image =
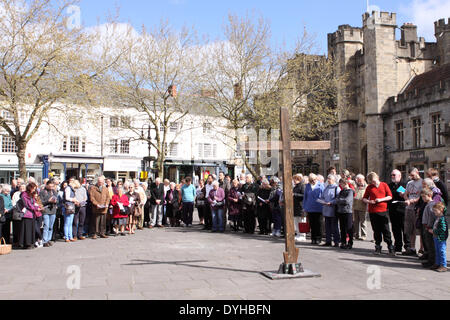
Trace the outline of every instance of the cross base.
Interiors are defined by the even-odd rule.
[[[302,263],[294,264],[286,264],[284,263],[280,265],[278,272],[262,272],[261,274],[268,278],[272,280],[281,280],[301,278],[308,278],[321,277],[321,275],[313,272],[309,270],[305,270],[301,264]]]

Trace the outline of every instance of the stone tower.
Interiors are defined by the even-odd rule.
[[[384,131],[382,113],[386,106],[388,98],[398,93],[396,46],[396,41],[395,32],[397,27],[396,22],[396,14],[385,12],[374,12],[371,14],[367,13],[363,15],[364,53],[364,60],[365,64],[364,75],[364,95],[365,113],[367,120],[367,137],[367,151],[368,167],[370,171],[377,172],[381,178],[385,176],[384,167],[385,152],[384,139]]]
[[[447,22],[447,24],[445,19],[442,19],[436,22],[435,23],[435,34],[437,41],[437,52],[438,56],[437,60],[439,65],[443,65],[449,63],[450,63],[450,17]]]
[[[344,82],[340,82],[338,86],[339,131],[339,161],[341,170],[345,168],[354,171],[359,171],[361,158],[360,153],[355,150],[360,150],[361,136],[358,125],[360,118],[360,114],[363,109],[363,105],[358,100],[358,80],[357,52],[361,52],[364,44],[363,37],[363,29],[352,27],[348,25],[341,25],[336,32],[328,35],[328,50],[330,57],[336,62],[338,76],[346,74]]]

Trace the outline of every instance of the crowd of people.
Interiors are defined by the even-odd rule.
[[[275,176],[269,179],[263,176],[254,181],[253,176],[243,174],[235,180],[221,172],[218,177],[211,175],[204,181],[200,179],[196,187],[188,176],[178,184],[158,178],[149,185],[138,180],[128,181],[113,181],[102,176],[93,183],[81,184],[75,177],[63,182],[46,178],[40,187],[32,177],[26,182],[20,179],[13,181],[11,186],[1,184],[0,209],[0,235],[12,243],[14,248],[29,249],[52,246],[59,238],[68,243],[81,240],[133,235],[140,229],[192,227],[195,207],[204,231],[224,233],[228,226],[231,231],[280,237],[284,236],[284,203],[282,181]],[[441,272],[447,271],[446,244],[448,237],[448,224],[445,217],[448,198],[446,186],[440,181],[438,170],[430,169],[426,172],[427,178],[423,180],[415,167],[409,173],[409,182],[405,184],[399,171],[393,170],[390,184],[382,182],[376,173],[370,173],[367,177],[353,174],[345,169],[339,176],[334,168],[329,168],[327,179],[320,175],[310,174],[307,178],[298,173],[292,179],[294,215],[297,242],[307,239],[300,229],[300,222],[307,218],[312,244],[351,250],[355,240],[366,241],[368,235],[367,220],[371,223],[375,241],[375,254],[381,255],[383,239],[390,255],[402,254],[409,256],[416,256],[422,261],[424,267]],[[415,243],[419,234],[421,243]]]

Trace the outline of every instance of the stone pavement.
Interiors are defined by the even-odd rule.
[[[299,244],[301,260],[305,268],[321,274],[321,278],[272,281],[262,276],[261,271],[276,271],[281,263],[285,240],[256,235],[251,236],[240,233],[213,234],[202,230],[198,225],[191,228],[147,230],[139,231],[133,236],[81,241],[69,244],[58,242],[53,247],[24,251],[14,251],[9,255],[0,257],[0,300],[7,299],[140,300],[269,300],[275,299],[292,300],[315,299],[450,299],[450,273],[439,273],[423,269],[416,257],[389,257],[387,253],[377,257],[372,254],[374,245],[369,242],[355,242],[355,249],[351,251],[313,246],[307,243]],[[77,278],[81,287],[76,289]]]

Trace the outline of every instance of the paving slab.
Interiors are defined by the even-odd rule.
[[[284,240],[263,236],[230,232],[215,234],[201,230],[201,226],[195,224],[193,228],[174,228],[138,231],[134,236],[82,241],[72,244],[58,242],[52,247],[29,251],[17,250],[6,256],[0,256],[2,271],[0,278],[0,300],[24,299],[117,300],[268,300],[276,299],[291,300],[310,300],[333,299],[339,300],[398,299],[407,300],[450,299],[450,273],[439,273],[423,269],[417,258],[399,256],[390,258],[386,253],[381,256],[373,256],[374,243],[356,241],[352,251],[314,246],[307,242],[296,244],[300,249],[300,261],[304,268],[321,274],[321,278],[295,279],[273,282],[260,273],[269,270],[277,270],[283,259]],[[68,287],[78,277],[80,281],[80,288],[72,290]]]

